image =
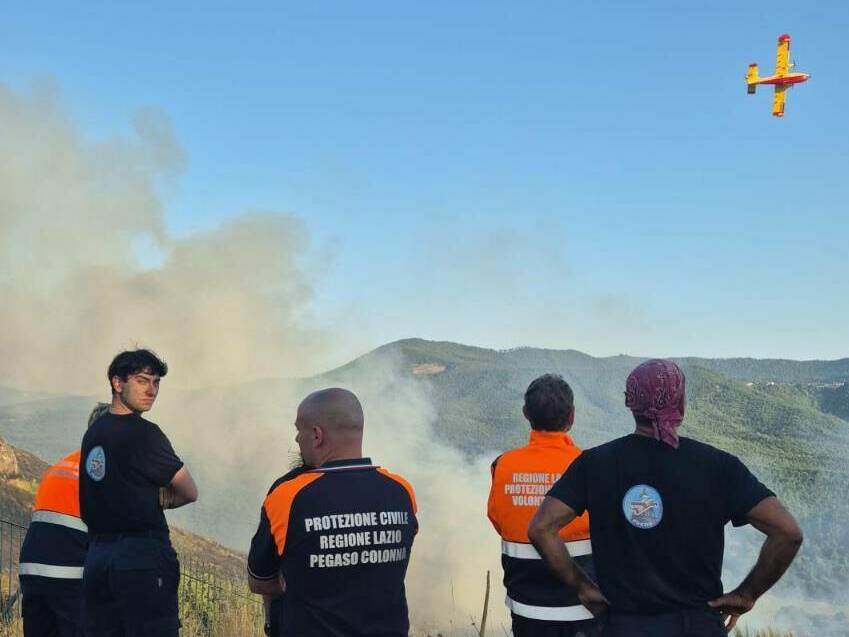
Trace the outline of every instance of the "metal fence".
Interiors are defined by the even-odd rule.
[[[10,617],[20,597],[18,582],[18,564],[20,548],[26,533],[27,527],[8,521],[0,519],[0,618]]]
[[[182,598],[190,597],[209,605],[217,605],[234,602],[254,605],[261,609],[262,602],[260,597],[250,593],[244,581],[230,576],[219,574],[211,564],[201,560],[191,559],[181,559],[180,564],[181,578],[180,585]]]
[[[223,574],[211,564],[200,560],[183,558],[181,562],[181,575],[179,597],[182,617],[189,618],[202,635],[209,633],[222,614],[238,607],[243,615],[261,622],[263,611],[262,601],[258,596],[250,594],[243,579]],[[19,606],[20,593],[18,579],[18,568],[20,549],[28,527],[0,519],[0,623],[13,621],[20,615]]]

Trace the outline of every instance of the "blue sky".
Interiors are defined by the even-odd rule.
[[[282,211],[302,217],[311,235],[315,321],[346,336],[340,358],[396,338],[418,336],[503,348],[525,344],[609,354],[748,356],[831,358],[849,356],[849,213],[846,41],[849,5],[842,2],[535,2],[293,2],[247,8],[211,3],[62,6],[7,8],[0,24],[0,82],[22,89],[38,76],[54,78],[72,117],[90,139],[130,134],[134,112],[152,105],[168,114],[189,161],[175,188],[163,194],[167,225],[175,236],[185,236],[251,209]],[[785,119],[772,118],[770,91],[747,97],[743,80],[747,63],[758,61],[763,75],[774,66],[776,37],[785,31],[793,35],[793,56],[813,80],[789,93]]]

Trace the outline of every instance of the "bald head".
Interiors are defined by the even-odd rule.
[[[311,393],[302,401],[298,409],[298,421],[307,426],[318,426],[336,431],[351,430],[362,431],[364,423],[364,417],[362,407],[357,397],[350,391],[340,388],[328,388]]]
[[[328,388],[311,393],[299,405],[295,425],[298,433],[296,439],[304,462],[309,465],[318,466],[330,460],[361,457],[362,445],[364,418],[362,407],[356,396],[350,391],[339,388]]]

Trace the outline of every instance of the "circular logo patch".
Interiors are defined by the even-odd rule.
[[[104,450],[101,446],[97,446],[92,448],[87,457],[85,467],[87,473],[92,480],[99,482],[104,478],[106,471],[106,458]]]
[[[649,485],[642,484],[634,486],[628,490],[623,499],[622,505],[625,518],[632,526],[641,529],[649,529],[659,525],[663,515],[663,506],[662,499],[658,491]]]

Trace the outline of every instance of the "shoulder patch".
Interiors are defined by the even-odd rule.
[[[105,452],[102,446],[98,445],[91,449],[87,456],[85,464],[86,472],[91,479],[97,482],[101,481],[105,477],[106,469],[106,457]]]

